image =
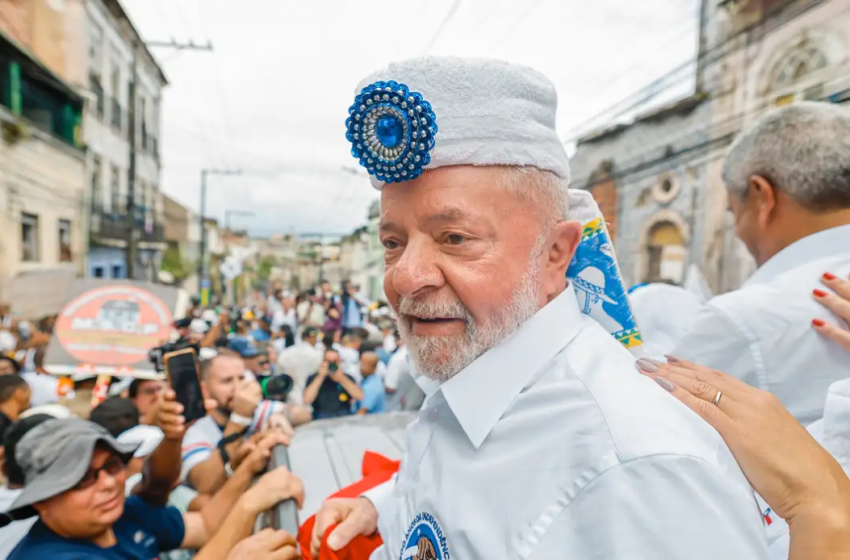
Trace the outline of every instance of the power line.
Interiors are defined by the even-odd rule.
[[[452,5],[435,32],[432,37],[426,45],[423,51],[423,55],[426,55],[436,43],[438,39],[439,39],[445,28],[454,17],[460,7],[462,0],[454,0]]]
[[[729,144],[739,131],[745,119],[761,113],[771,105],[769,101],[763,101],[751,110],[737,113],[721,121],[714,123],[709,123],[708,129],[695,128],[671,140],[664,140],[667,146],[673,145],[678,141],[691,136],[703,136],[707,134],[709,139],[651,160],[644,160],[650,153],[659,149],[662,145],[656,145],[651,149],[645,150],[636,156],[624,161],[622,170],[599,180],[593,180],[595,171],[591,171],[589,175],[571,181],[577,188],[587,189],[612,179],[622,179],[643,171],[648,171],[668,161],[672,161],[683,155],[691,154],[696,152],[698,156],[705,152],[704,148],[712,148]],[[674,165],[679,166],[696,158],[690,158],[679,162]],[[830,102],[830,96],[816,100],[822,102]]]
[[[581,138],[587,131],[575,132],[594,124],[611,112],[616,112],[607,119],[610,121],[645,104],[661,94],[680,84],[687,79],[693,79],[694,75],[688,71],[692,68],[697,69],[708,64],[715,62],[728,55],[728,51],[734,49],[736,41],[745,34],[757,31],[772,22],[773,17],[792,7],[798,0],[788,0],[771,8],[758,20],[731,34],[712,48],[702,51],[695,57],[674,68],[641,89],[587,120],[571,129],[570,136],[563,144],[569,144]],[[815,0],[815,4],[804,8],[808,9],[826,0]],[[666,81],[675,78],[671,84]]]
[[[497,42],[498,45],[504,45],[506,42],[513,34],[528,18],[540,3],[540,0],[527,0],[526,8],[508,29],[505,33],[503,33]]]

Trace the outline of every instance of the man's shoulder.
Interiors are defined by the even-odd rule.
[[[206,442],[213,445],[221,439],[222,435],[221,430],[216,423],[212,416],[207,415],[194,423],[188,428],[184,437],[183,446],[184,452],[192,445]]]
[[[61,537],[46,529],[41,522],[37,521],[27,534],[9,554],[8,560],[30,560],[36,558],[49,558],[53,560],[89,560],[100,557],[96,548],[83,541],[75,541]]]
[[[131,496],[126,499],[123,514],[116,524],[116,528],[120,528],[126,531],[134,531],[136,526],[143,528],[150,526],[160,526],[164,517],[170,520],[178,516],[183,517],[177,508],[171,505],[152,505],[147,503],[140,496]]]
[[[564,388],[571,393],[563,402],[564,409],[577,415],[577,420],[569,429],[581,435],[588,427],[608,447],[603,453],[614,453],[619,463],[656,455],[685,455],[713,461],[722,440],[713,429],[650,379],[637,372],[633,355],[601,328],[594,326],[583,330],[562,352],[558,359],[559,376],[565,380]]]
[[[795,306],[800,299],[792,296],[804,296],[807,303],[812,301],[810,295],[813,288],[822,286],[820,279],[823,273],[830,272],[841,275],[850,274],[850,255],[839,255],[834,257],[825,258],[807,262],[762,281],[756,277],[745,283],[738,289],[716,296],[709,301],[708,305],[729,314],[742,315],[756,307],[767,313],[780,313],[790,306]]]

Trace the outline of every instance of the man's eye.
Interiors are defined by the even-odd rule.
[[[458,234],[449,234],[446,238],[448,243],[451,245],[458,245],[462,244],[468,240],[465,236]]]
[[[383,244],[385,248],[391,250],[397,248],[399,245],[397,241],[391,239],[383,240]]]

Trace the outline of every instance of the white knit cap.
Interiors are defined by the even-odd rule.
[[[408,137],[399,147],[425,145],[431,140],[430,135],[417,140],[417,132],[408,120],[417,117],[418,101],[402,108],[404,97],[394,103],[399,87],[380,87],[363,95],[364,90],[377,82],[398,84],[418,93],[433,113],[437,128],[426,169],[457,165],[496,165],[529,166],[553,172],[567,182],[569,178],[568,156],[555,130],[557,99],[555,87],[544,75],[530,68],[497,60],[449,57],[425,57],[396,62],[364,79],[357,88],[358,98],[353,106],[349,123],[349,137],[355,150],[360,143],[361,164],[370,155],[368,151],[370,141],[374,144],[374,128],[363,122],[381,105],[385,105],[384,114],[399,115],[407,119],[403,130]],[[411,160],[398,167],[407,175],[394,179],[399,182],[409,178],[408,172],[416,176],[415,161]],[[384,183],[369,169],[373,185],[380,190]],[[427,132],[426,122],[414,124]],[[385,170],[384,174],[394,174],[395,170]]]

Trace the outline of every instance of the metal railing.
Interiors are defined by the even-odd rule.
[[[299,525],[297,504],[294,499],[288,499],[269,510],[258,520],[258,529],[271,528],[278,530],[283,530],[294,536],[298,534]],[[268,470],[270,471],[283,466],[291,470],[290,465],[287,447],[283,445],[279,445],[274,448],[269,461]]]

